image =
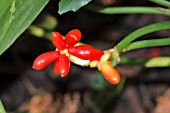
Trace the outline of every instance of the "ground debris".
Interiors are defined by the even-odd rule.
[[[159,97],[158,96],[157,103],[157,104],[153,112],[154,113],[170,113],[170,88],[167,90],[166,90],[164,94]]]

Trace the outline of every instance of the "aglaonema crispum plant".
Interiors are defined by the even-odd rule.
[[[140,41],[134,42],[134,40],[142,36],[156,31],[170,29],[170,22],[166,21],[168,22],[163,22],[150,25],[141,28],[130,34],[121,41],[114,47],[104,51],[97,49],[96,49],[91,46],[86,44],[82,44],[74,45],[79,42],[81,37],[81,32],[77,29],[72,30],[66,34],[66,38],[64,40],[61,35],[57,32],[52,33],[51,37],[53,43],[56,48],[57,49],[49,54],[49,52],[42,54],[36,58],[36,59],[33,64],[33,68],[37,70],[39,70],[43,68],[49,64],[49,63],[54,62],[54,72],[57,74],[61,75],[63,77],[67,76],[69,71],[70,65],[70,61],[76,64],[83,66],[88,66],[91,68],[97,68],[102,74],[106,80],[113,84],[118,84],[120,81],[120,76],[119,74],[113,66],[115,66],[121,62],[121,58],[120,57],[122,52],[126,52],[132,50],[141,48],[159,46],[163,46],[170,45],[170,38],[166,38],[147,40]],[[98,13],[109,14],[127,14],[131,13],[146,14],[159,14],[163,15],[170,16],[170,13],[164,8],[142,7],[111,7],[107,8],[94,5],[89,5],[87,8]],[[68,4],[68,1],[61,1],[59,5],[60,6],[59,11],[60,14],[64,13],[70,10],[68,10],[68,9],[64,7]],[[167,1],[162,1],[162,2],[158,0],[157,2],[153,1],[154,2],[164,6],[168,7],[170,6]],[[169,66],[170,58],[167,57],[163,59],[167,62],[161,65],[162,66]],[[71,4],[75,2],[72,1],[71,3],[69,2],[69,7],[71,11],[75,11],[74,7]],[[155,64],[150,64],[153,65]]]
[[[68,75],[70,66],[70,61],[76,64],[83,66],[88,66],[92,68],[97,68],[109,82],[113,84],[117,84],[120,82],[120,78],[119,74],[113,67],[119,63],[123,63],[123,59],[121,62],[122,55],[121,53],[136,49],[148,47],[163,46],[170,45],[170,38],[164,38],[148,40],[139,41],[133,42],[138,38],[142,36],[156,31],[170,29],[170,22],[169,21],[165,22],[162,22],[149,25],[141,28],[135,31],[127,36],[114,47],[104,51],[95,48],[89,45],[85,44],[79,44],[81,36],[81,32],[77,29],[72,30],[66,34],[66,38],[64,40],[59,32],[53,32],[51,36],[53,44],[56,48],[56,50],[45,53],[39,56],[35,61],[33,65],[33,68],[38,70],[42,69],[54,61],[54,72],[64,77]],[[0,54],[2,54],[6,49],[10,47],[13,42],[18,38],[37,16],[49,1],[50,0],[28,0],[23,3],[19,0],[1,0],[0,9],[0,27],[1,25],[0,34]],[[109,15],[114,14],[152,14],[159,15],[170,16],[170,12],[168,8],[170,8],[170,2],[166,0],[148,0],[148,2],[152,2],[162,7],[139,6],[135,7],[133,6],[123,7],[125,6],[117,7],[103,7],[91,4],[86,7],[87,9],[95,12]],[[68,11],[76,11],[83,6],[87,5],[92,0],[86,0],[80,1],[74,0],[61,0],[59,3],[59,14],[62,14]],[[161,57],[160,59],[165,62],[159,66],[165,67],[169,66],[169,57]],[[147,67],[151,67],[156,64],[152,62],[145,62]],[[155,62],[158,59],[154,59]],[[126,57],[126,62],[128,59]]]

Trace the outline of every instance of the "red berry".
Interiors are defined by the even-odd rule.
[[[84,60],[89,60],[90,56],[90,52],[95,49],[91,46],[87,45],[80,45],[78,46],[73,46],[68,48],[69,53],[72,55]]]
[[[66,43],[66,47],[70,47],[74,45],[75,44],[80,41],[81,37],[81,33],[78,29],[74,29],[70,31],[66,34],[65,43]]]
[[[101,64],[98,68],[98,69],[102,74],[104,78],[112,84],[118,84],[120,81],[120,76],[116,69],[111,66],[109,62],[105,62],[101,63]]]
[[[95,49],[91,51],[90,54],[90,61],[94,61],[95,60],[100,61],[100,59],[104,53],[100,50],[96,49]]]
[[[40,55],[34,60],[33,64],[33,68],[36,70],[41,70],[42,69],[51,63],[59,58],[60,54],[59,52],[55,51],[49,51],[51,52],[47,52]]]
[[[67,76],[70,68],[70,63],[69,59],[66,55],[62,54],[59,59],[59,60],[55,62],[54,67],[54,71],[55,73],[61,75],[59,76],[63,77]]]
[[[59,48],[57,49],[62,50],[66,48],[66,45],[64,39],[63,39],[61,34],[58,32],[54,32],[51,34],[52,42],[56,48]]]
[[[56,74],[60,74],[59,69],[59,60],[56,60],[54,63],[54,71]]]

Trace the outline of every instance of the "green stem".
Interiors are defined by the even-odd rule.
[[[127,36],[120,42],[116,45],[116,47],[119,53],[120,54],[126,46],[134,40],[140,37],[141,36],[142,36],[149,33],[161,30],[170,29],[170,21],[166,21],[168,22],[162,22],[149,25],[141,28],[133,32]]]
[[[163,6],[166,7],[170,8],[170,2],[166,0],[148,0],[150,1]]]
[[[104,14],[158,14],[163,15],[170,16],[170,10],[168,9],[156,7],[147,7],[143,6],[135,7],[131,6],[123,7],[105,7],[92,4],[91,4],[87,6],[88,9],[93,11],[96,12]]]
[[[154,39],[141,41],[133,42],[127,45],[124,49],[124,51],[128,51],[141,48],[150,47],[159,46],[163,46],[170,45],[170,38],[165,38],[161,39]]]

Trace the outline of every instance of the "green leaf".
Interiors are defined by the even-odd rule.
[[[167,0],[148,0],[150,1],[163,6],[166,7],[170,8],[170,2]]]
[[[154,39],[139,41],[133,42],[129,44],[124,48],[124,52],[125,52],[136,49],[149,47],[164,46],[170,45],[170,38],[162,38],[160,39]]]
[[[153,58],[146,62],[145,65],[147,67],[170,67],[170,57],[156,57],[154,58]]]
[[[0,55],[7,49],[11,46],[14,41],[20,36],[33,21],[38,15],[49,1],[49,0],[12,0],[0,0],[0,37]]]
[[[112,14],[155,14],[170,16],[170,14],[169,9],[159,7],[155,7],[141,6],[116,6],[110,7],[100,6],[95,4],[91,4],[86,7],[86,8],[90,10],[98,13],[111,15]]]
[[[78,10],[80,8],[84,6],[90,2],[92,0],[60,0],[59,5],[59,9],[58,13],[61,15],[62,14],[69,11],[74,11],[74,12]]]
[[[6,112],[2,103],[0,99],[0,113],[6,113]]]

